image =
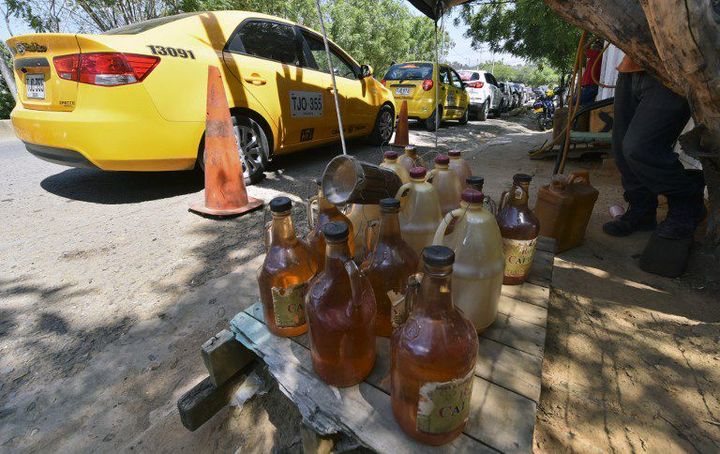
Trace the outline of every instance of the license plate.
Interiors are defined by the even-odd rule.
[[[395,95],[402,96],[409,96],[411,92],[412,88],[410,87],[397,87],[395,91]]]
[[[290,91],[290,106],[291,116],[296,118],[313,117],[321,117],[324,115],[323,110],[323,94],[318,92]]]
[[[34,99],[45,99],[45,82],[43,74],[26,74],[25,81],[27,98]]]

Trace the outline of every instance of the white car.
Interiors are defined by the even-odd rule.
[[[498,82],[492,74],[488,72],[480,70],[460,70],[459,73],[463,82],[466,84],[466,89],[470,98],[470,111],[472,115],[481,121],[485,121],[490,113],[499,114],[502,109],[501,101],[502,97]]]

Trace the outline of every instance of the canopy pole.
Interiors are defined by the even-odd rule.
[[[319,17],[328,63],[328,68],[330,72],[332,81],[334,100],[338,124],[339,132],[341,140],[343,155],[348,155],[345,142],[344,130],[340,107],[339,98],[334,70],[331,58],[330,50],[321,7],[320,0],[316,0],[317,9]]]
[[[439,147],[438,146],[438,135],[440,124],[440,117],[441,115],[439,107],[440,75],[439,57],[438,40],[438,18],[435,21],[435,65],[437,69],[435,76],[436,77],[435,90],[435,148]]]

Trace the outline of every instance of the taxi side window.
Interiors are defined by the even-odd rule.
[[[455,87],[461,89],[463,88],[463,84],[460,77],[459,76],[454,70],[451,70],[452,82]]]
[[[449,84],[450,82],[450,75],[447,67],[442,67],[440,71],[440,82],[443,84]]]
[[[285,64],[300,66],[301,62],[299,45],[294,28],[290,25],[267,21],[250,21],[244,23],[228,44],[226,49],[231,52],[241,53],[272,60]]]
[[[322,72],[329,73],[328,67],[327,56],[324,44],[322,40],[306,32],[302,32],[305,39],[304,48],[306,64],[308,68],[314,69]],[[343,58],[331,47],[330,52],[334,71],[336,76],[351,79],[357,79],[357,71],[352,65]]]

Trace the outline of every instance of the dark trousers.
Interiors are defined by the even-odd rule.
[[[594,102],[599,90],[598,85],[586,85],[581,88],[580,106],[585,106],[590,104]]]
[[[690,117],[690,111],[687,101],[682,97],[674,93],[652,76],[644,72],[619,74],[615,90],[612,141],[617,166],[620,170],[626,200],[631,203],[656,203],[657,194],[678,198],[690,197],[702,190],[697,181],[687,174],[673,149],[675,143]]]

